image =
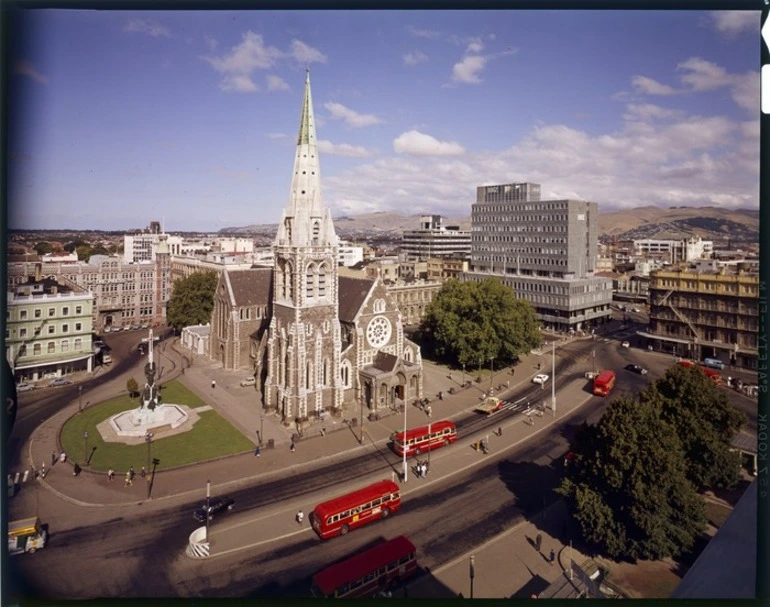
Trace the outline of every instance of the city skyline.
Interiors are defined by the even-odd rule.
[[[123,229],[161,218],[167,231],[215,231],[227,226],[277,223],[288,201],[305,69],[310,69],[318,133],[323,201],[335,217],[382,211],[468,216],[478,185],[518,181],[542,183],[544,198],[579,198],[599,203],[603,211],[652,205],[759,208],[759,12],[455,11],[98,12],[49,10],[26,13],[18,21],[10,60],[9,221],[10,229]]]

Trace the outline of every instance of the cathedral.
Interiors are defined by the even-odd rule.
[[[309,73],[306,77],[289,201],[283,212],[273,245],[274,267],[222,272],[215,293],[209,342],[210,357],[230,369],[250,368],[255,375],[264,410],[277,412],[285,423],[340,412],[346,406],[365,406],[370,413],[404,405],[422,397],[422,362],[419,346],[404,336],[401,312],[379,278],[352,278],[338,275],[338,242],[330,212],[322,204],[320,172]]]

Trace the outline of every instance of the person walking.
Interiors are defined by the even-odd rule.
[[[146,471],[144,465],[141,469],[140,474],[140,476],[143,480],[146,479]]]
[[[107,476],[108,474],[108,482],[113,482],[114,476],[115,474],[113,469],[111,467],[108,471]]]
[[[81,468],[78,463],[75,463],[73,471],[73,476],[78,477],[81,471]]]
[[[552,548],[549,555],[549,559],[550,565],[553,565],[555,560],[555,553],[553,549]]]
[[[211,385],[212,389],[215,389],[216,387],[216,380],[213,380],[212,378]]]
[[[261,455],[261,449],[259,445],[257,445],[254,452],[255,457],[260,457]]]
[[[125,481],[124,486],[127,487],[133,484],[130,476],[130,472],[127,472],[125,477]]]
[[[294,438],[291,439],[290,450],[291,452],[295,452],[296,450],[296,446]]]
[[[535,546],[538,552],[540,552],[542,545],[542,536],[539,532],[536,537],[535,544]]]
[[[296,519],[297,523],[301,525],[303,521],[304,518],[304,514],[302,510],[301,509],[297,512],[296,517]]]

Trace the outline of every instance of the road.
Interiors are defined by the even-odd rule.
[[[286,477],[269,479],[231,493],[239,506],[231,519],[215,522],[214,532],[235,524],[244,524],[243,542],[257,529],[257,521],[275,515],[274,536],[283,539],[207,561],[193,561],[183,554],[189,533],[196,527],[190,516],[195,503],[182,499],[124,508],[118,511],[90,510],[71,517],[75,524],[60,521],[47,549],[17,560],[22,579],[31,580],[39,596],[53,598],[213,596],[261,597],[306,595],[310,576],[328,563],[356,552],[383,538],[405,533],[420,547],[422,567],[434,568],[480,544],[516,522],[522,515],[530,516],[553,498],[552,488],[559,477],[561,457],[580,422],[596,422],[609,400],[590,396],[590,383],[581,376],[593,367],[620,369],[616,393],[635,393],[672,365],[671,357],[631,348],[600,338],[595,341],[575,341],[561,348],[557,372],[557,403],[564,399],[587,400],[586,405],[533,440],[502,453],[495,453],[475,467],[435,482],[422,491],[411,481],[403,510],[391,519],[358,530],[343,538],[323,542],[308,530],[285,529],[296,504],[312,504],[339,490],[340,484],[374,474],[389,475],[391,469],[400,470],[400,459],[385,449],[375,448],[365,455],[345,456],[309,471],[289,471]],[[461,437],[481,436],[521,411],[512,408],[490,417],[467,413],[457,419]],[[541,388],[533,385],[501,395],[509,400],[550,401],[550,384]],[[46,395],[27,409],[27,424],[59,399]],[[629,362],[645,365],[651,372],[645,377],[621,369]],[[121,371],[122,359],[115,364],[116,386],[125,385],[125,376],[135,363]],[[744,408],[751,409],[751,401],[731,391],[731,400],[747,401]],[[550,373],[550,355],[543,353],[543,371]],[[753,422],[756,429],[756,405],[753,401]],[[112,347],[118,360],[121,355],[116,344]],[[121,335],[119,343],[134,341]],[[447,453],[461,446],[447,447]]]

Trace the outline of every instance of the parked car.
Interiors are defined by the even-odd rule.
[[[547,382],[549,378],[549,375],[545,374],[538,374],[533,377],[532,382],[538,384],[543,384]]]
[[[227,497],[215,497],[209,499],[208,520],[211,521],[216,515],[233,509],[235,501],[231,498]],[[206,523],[206,503],[204,502],[201,506],[195,509],[193,516],[195,520],[202,523]]]
[[[21,383],[23,384],[17,384],[16,389],[17,393],[19,393],[34,390],[35,386],[31,384],[25,383]]]
[[[249,386],[254,386],[256,383],[255,377],[247,377],[240,381],[240,386],[244,387]]]
[[[630,346],[630,342],[628,341],[623,341],[621,344],[621,346],[625,348],[629,348]]]
[[[635,313],[640,313],[640,309],[635,307],[630,310]]]
[[[103,354],[102,359],[102,364],[108,365],[112,363],[112,360],[111,355],[107,354]]]
[[[598,376],[599,374],[598,372],[592,371],[587,371],[584,376],[586,377],[584,378],[591,380]]]
[[[625,366],[626,371],[627,370],[641,375],[644,375],[648,373],[647,369],[640,366],[641,365],[633,364],[629,364]]]
[[[72,381],[68,379],[64,378],[59,378],[54,380],[47,385],[50,387],[54,387],[68,385],[72,384]]]
[[[110,333],[112,330],[110,326],[106,326],[103,328],[103,332],[106,333]]]

